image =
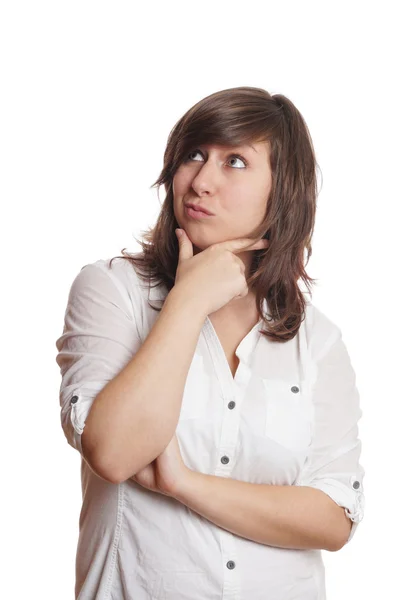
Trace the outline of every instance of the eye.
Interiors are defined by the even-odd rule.
[[[247,166],[247,162],[243,157],[238,154],[234,154],[230,155],[230,159],[238,160],[236,159],[238,159],[244,163],[244,167],[240,167],[240,168],[244,168]],[[183,162],[188,162],[192,160],[189,156],[199,154],[203,155],[201,151],[197,149],[190,151],[185,161]]]
[[[185,162],[189,162],[191,160],[190,157],[191,155],[195,155],[201,152],[198,150],[192,150],[188,155],[185,161]]]
[[[235,154],[231,155],[231,157],[235,160],[239,160],[243,162],[245,166],[240,168],[245,168],[247,165],[247,163],[244,158],[239,155]]]

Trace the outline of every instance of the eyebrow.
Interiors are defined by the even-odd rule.
[[[255,153],[259,153],[258,152],[254,147],[252,144],[246,144],[246,145],[228,146],[226,146],[227,150],[227,151],[231,151],[243,149],[244,150],[248,148],[251,148]],[[200,144],[200,148],[201,146],[206,147],[211,145],[213,144]],[[225,148],[224,146],[221,147]]]

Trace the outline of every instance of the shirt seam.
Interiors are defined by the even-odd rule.
[[[117,553],[121,537],[122,523],[123,516],[124,512],[125,498],[125,487],[123,482],[118,485],[118,504],[117,519],[114,536],[112,547],[111,562],[106,586],[105,595],[105,600],[110,600],[113,578],[115,572]]]

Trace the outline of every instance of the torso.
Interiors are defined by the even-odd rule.
[[[233,378],[235,377],[235,374],[239,365],[239,361],[240,362],[236,354],[234,354],[230,357],[227,356],[227,358]]]
[[[255,326],[259,319],[258,313],[254,314],[254,310],[246,314],[246,319],[241,316],[225,313],[218,311],[211,314],[209,318],[216,332],[226,357],[233,377],[235,376],[240,361],[235,353],[238,346],[244,338],[251,330]]]

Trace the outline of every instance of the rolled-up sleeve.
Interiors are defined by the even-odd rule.
[[[82,454],[81,436],[91,407],[95,398],[108,382],[116,376],[139,349],[141,342],[134,314],[134,308],[130,310],[127,300],[123,297],[113,274],[94,262],[84,266],[76,276],[70,288],[64,319],[63,333],[56,341],[57,352],[56,361],[59,366],[62,378],[59,393],[61,425],[69,444]]]
[[[300,476],[295,485],[309,486],[323,491],[339,506],[345,508],[345,512],[352,522],[351,530],[346,544],[352,539],[358,526],[364,515],[365,498],[364,497],[363,482],[365,471],[359,462],[362,444],[359,438],[358,423],[362,415],[359,393],[356,384],[356,378],[347,349],[343,341],[341,331],[338,330],[329,348],[317,362],[317,374],[313,391],[314,418],[313,423],[313,436],[309,455]]]

